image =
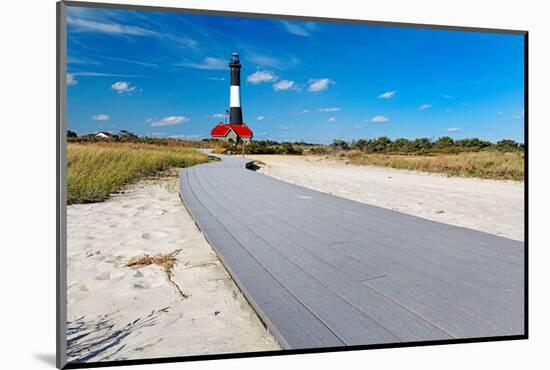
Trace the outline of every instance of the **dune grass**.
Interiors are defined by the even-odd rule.
[[[468,152],[456,154],[413,155],[391,154],[366,154],[356,150],[341,153],[340,158],[346,158],[351,164],[384,166],[394,168],[447,174],[451,176],[474,177],[489,179],[512,180],[523,181],[524,177],[524,152],[508,152],[490,151]]]
[[[125,185],[136,182],[141,179],[159,174],[171,168],[190,166],[208,161],[208,157],[194,149],[178,145],[163,145],[127,143],[121,142],[106,142],[104,143],[91,143],[87,144],[69,143],[67,155],[68,168],[67,179],[68,204],[96,202],[107,199],[109,194],[122,190]]]

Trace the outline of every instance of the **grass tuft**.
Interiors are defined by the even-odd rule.
[[[507,152],[491,151],[469,152],[454,154],[414,155],[390,154],[368,154],[355,151],[350,151],[339,156],[345,159],[351,164],[368,165],[372,165],[427,172],[442,173],[451,176],[474,177],[489,179],[524,181],[524,152]]]
[[[109,194],[121,191],[125,185],[136,182],[144,178],[157,175],[172,168],[179,167],[187,167],[208,161],[208,157],[192,148],[185,147],[180,145],[161,145],[137,143],[111,142],[85,144],[81,143],[69,143],[67,155],[68,169],[67,180],[68,204],[96,202],[107,199]]]

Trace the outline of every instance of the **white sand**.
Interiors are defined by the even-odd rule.
[[[101,203],[68,206],[68,292],[69,360],[93,361],[150,358],[158,357],[275,350],[280,349],[279,345],[262,324],[188,214],[178,195],[177,177],[169,180],[143,182],[131,187],[123,194]],[[178,248],[182,249],[177,259],[173,280],[189,298],[183,299],[158,265],[136,268],[123,267],[130,258],[147,253],[152,255],[168,253]]]
[[[320,157],[304,156],[255,155],[248,158],[264,162],[268,166],[261,166],[260,172],[291,183],[365,203],[445,223],[474,229],[522,241],[524,237],[524,186],[522,182],[489,180],[470,178],[449,177],[442,175],[380,167],[347,165],[344,161]]]

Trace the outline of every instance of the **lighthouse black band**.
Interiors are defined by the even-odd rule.
[[[230,107],[230,124],[236,124],[240,125],[243,123],[243,119],[241,107]]]
[[[240,64],[236,65],[230,65],[231,67],[231,85],[234,86],[240,86]]]

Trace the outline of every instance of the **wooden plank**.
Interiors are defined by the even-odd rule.
[[[444,224],[378,207],[357,202],[291,184],[262,175],[255,180],[262,188],[275,190],[280,193],[300,193],[311,198],[306,205],[318,212],[333,212],[336,207],[339,212],[339,219],[346,224],[356,224],[365,218],[369,220],[374,218],[378,222],[374,225],[364,222],[359,227],[378,227],[391,233],[395,231],[399,232],[397,236],[402,235],[399,231],[403,228],[411,229],[407,236],[425,236],[424,230],[430,233],[444,231],[445,235],[449,234],[455,240],[466,243],[464,248],[472,253],[480,255],[484,254],[496,258],[511,256],[523,258],[523,243],[513,240],[465,228]],[[242,182],[248,181],[251,176],[258,174],[244,174],[233,179]],[[397,214],[400,222],[394,222]],[[418,226],[418,221],[422,224],[421,228],[411,226]]]
[[[355,202],[286,183],[245,169],[247,161],[242,157],[223,157],[223,161],[192,167],[182,172],[180,186],[181,197],[214,248],[253,306],[286,348],[295,348],[374,343],[519,334],[523,334],[523,243],[475,231],[442,224]],[[271,290],[275,288],[285,303],[275,302]]]
[[[475,295],[475,291],[479,286],[487,285],[486,281],[481,280],[465,286],[462,280],[471,278],[471,274],[476,274],[476,271],[467,271],[467,274],[458,274],[455,270],[443,271],[439,267],[422,260],[412,260],[401,254],[391,253],[383,245],[379,246],[376,242],[368,241],[350,236],[348,243],[339,243],[338,247],[352,256],[357,256],[357,253],[367,254],[361,258],[362,262],[374,264],[378,270],[385,264],[392,266],[384,272],[393,274],[406,281],[412,278],[422,287],[437,292],[444,292],[441,297],[444,301],[462,308],[473,314],[477,314],[495,325],[500,325],[515,333],[522,330],[522,320],[517,317],[522,315],[522,310],[515,313],[506,310],[511,306],[518,305],[521,310],[523,301],[514,296],[514,292],[503,291],[497,294],[493,293],[494,287],[490,286],[485,290],[487,293]],[[268,203],[256,198],[250,192],[243,192],[243,188],[234,186],[225,179],[226,189],[237,189],[258,208],[267,209],[275,209],[277,213],[277,207],[292,207],[284,202],[283,197],[277,202]],[[322,237],[327,237],[336,235],[340,232],[329,224],[324,223],[314,232]],[[312,222],[302,222],[298,219],[292,217],[292,222],[298,226],[302,233],[306,233],[311,228]],[[487,300],[486,294],[490,294],[500,300],[502,305],[507,308],[500,308],[491,301]],[[511,326],[511,323],[521,323],[517,326]],[[223,198],[228,199],[221,189]],[[272,191],[269,194],[279,194]],[[312,224],[318,225],[318,220]],[[448,294],[455,291],[457,294]],[[498,330],[494,335],[498,335]]]
[[[307,250],[315,254],[342,271],[359,281],[385,276],[384,272],[371,266],[366,265],[334,248],[331,243],[326,242],[326,240],[315,235],[309,234],[307,229],[300,228],[293,224],[293,217],[288,217],[282,212],[276,212],[270,207],[263,206],[261,199],[254,194],[250,194],[246,193],[246,198],[239,203],[249,214],[259,220],[263,220],[282,234],[287,236]],[[217,176],[209,176],[207,179],[217,190],[222,198],[230,201],[236,197],[240,197],[243,193],[231,184],[230,180],[220,174]]]
[[[396,228],[395,219],[396,214],[399,215],[399,225],[403,227],[417,226],[417,222],[422,222],[422,231],[430,232],[444,230],[456,240],[466,243],[465,247],[474,253],[490,252],[497,258],[508,255],[523,258],[523,243],[513,240],[478,231],[437,222],[397,212],[379,207],[368,205],[351,200],[330,195],[310,189],[303,188],[262,175],[258,180],[262,187],[278,186],[280,192],[282,188],[294,193],[298,190],[311,197],[311,203],[317,211],[326,210],[332,211],[334,207],[338,207],[340,213],[340,219],[346,222],[355,222],[365,216],[374,217],[378,220],[377,224],[393,232]],[[415,228],[411,228],[411,235],[423,235]],[[235,180],[245,180],[242,177]]]
[[[484,283],[494,283],[489,288],[498,289],[504,284],[515,284],[523,287],[523,265],[520,259],[511,257],[506,260],[507,263],[503,263],[492,256],[479,255],[471,256],[465,246],[451,238],[441,241],[432,239],[432,234],[423,234],[421,238],[412,234],[408,239],[394,236],[395,232],[391,235],[384,231],[384,226],[374,228],[367,223],[376,224],[378,220],[366,217],[362,217],[366,224],[344,225],[340,220],[340,213],[336,218],[333,214],[324,214],[317,209],[310,209],[304,204],[303,208],[295,211],[308,216],[322,226],[322,230],[327,231],[327,236],[332,238],[339,234],[360,236],[364,239],[395,249],[399,249],[400,253],[408,254],[413,258],[421,258],[430,263],[450,268],[454,266],[468,278],[468,276],[478,277],[484,273]],[[286,198],[280,198],[272,201],[268,208],[280,206],[290,211],[298,202],[286,202]],[[409,228],[402,228],[401,235],[405,229],[407,237],[409,236]],[[270,191],[266,194],[280,194],[275,191]],[[422,228],[423,224],[419,224],[416,228]],[[398,216],[395,223],[399,222]],[[270,199],[264,199],[267,203]],[[422,249],[427,249],[424,253]]]
[[[185,179],[180,187],[180,191],[193,216],[209,242],[217,253],[220,259],[253,307],[282,345],[286,348],[309,348],[341,346],[345,343],[338,338],[320,321],[276,280],[226,232],[224,227],[204,209],[192,191],[188,179],[189,171],[179,178]]]
[[[485,323],[485,325],[477,324],[478,330],[471,331],[471,327],[464,331],[469,331],[474,336],[481,332],[486,336],[489,335],[498,335],[504,332],[492,325]],[[271,209],[271,205],[262,204],[258,204],[258,200],[254,198],[250,203],[260,207],[264,209],[263,214],[254,214],[254,210],[249,206],[246,211],[255,216],[255,219],[268,220],[272,220],[273,218],[272,214],[268,211],[265,211],[265,209]],[[284,231],[284,235],[289,235],[288,228],[283,227],[284,225],[279,224],[278,226],[270,225],[268,229],[262,231],[262,235],[266,235],[270,229]],[[449,303],[442,301],[441,300],[437,307],[447,307],[451,313],[451,317],[456,316],[455,311],[457,311],[454,306]],[[229,195],[223,198],[229,202],[231,198],[237,197],[240,193],[224,193],[224,195]],[[315,251],[317,255],[322,254],[323,248],[319,248],[324,244],[318,243]],[[472,317],[472,322],[482,322],[482,320],[470,314],[466,314],[466,316]],[[304,224],[300,229],[302,235],[306,230],[307,225]],[[377,261],[376,256],[369,256],[368,259],[370,261]],[[410,276],[408,275],[401,274],[400,277],[404,279],[408,278]],[[242,204],[247,204],[244,199],[241,199],[239,203]],[[469,300],[473,299],[470,295],[466,295]],[[228,186],[227,189],[233,189],[236,187]],[[427,270],[429,271],[432,266],[428,266]],[[292,233],[293,237],[298,234]],[[432,280],[431,285],[435,284]],[[449,288],[448,285],[443,288]],[[445,329],[445,326],[439,326]],[[453,286],[453,290],[457,289]],[[236,206],[233,204],[232,208]],[[256,225],[255,228],[259,228]],[[450,328],[453,328],[452,324]],[[503,317],[507,317],[506,315]],[[429,319],[429,315],[427,318]]]
[[[239,242],[260,264],[307,307],[313,313],[334,333],[347,345],[352,345],[397,342],[397,338],[360,311],[346,302],[309,275],[305,271],[281,254],[262,238],[247,227],[217,203],[215,199],[206,195],[205,201],[211,207],[212,213]],[[190,182],[194,189],[199,187],[203,190],[200,177],[190,176]]]
[[[232,215],[246,225],[281,254],[298,266],[328,289],[352,306],[357,308],[387,330],[400,341],[449,339],[451,336],[416,314],[366,286],[316,255],[276,230],[280,230],[279,225],[269,226],[259,218],[252,215],[244,208],[247,203],[238,198],[238,193],[233,197],[224,198],[222,202],[218,202],[218,206],[226,210],[230,209]],[[207,177],[202,175],[201,180],[204,189],[211,192],[211,196],[216,194],[215,189],[210,185]],[[316,250],[323,249],[318,244]]]
[[[472,256],[464,250],[463,245],[450,239],[445,242],[454,247],[452,253],[439,247],[429,248],[426,252],[422,252],[426,245],[434,244],[427,235],[428,240],[419,240],[412,237],[410,241],[397,240],[386,235],[380,230],[365,232],[363,227],[352,228],[338,223],[338,216],[330,215],[324,215],[320,212],[315,212],[305,209],[295,209],[297,202],[288,202],[284,197],[280,197],[276,200],[268,199],[269,195],[281,193],[271,190],[260,200],[264,209],[285,210],[289,213],[297,213],[306,215],[309,217],[294,218],[293,223],[298,224],[301,230],[307,230],[313,219],[315,225],[319,226],[319,230],[315,231],[331,242],[337,244],[343,241],[350,241],[354,240],[359,243],[372,243],[384,248],[379,250],[385,253],[392,253],[396,251],[424,264],[432,264],[436,266],[426,266],[427,269],[432,270],[442,278],[456,280],[459,273],[457,284],[467,286],[483,296],[494,294],[495,290],[500,290],[496,297],[507,306],[514,295],[518,296],[514,300],[518,305],[523,306],[522,292],[523,282],[522,266],[515,257],[508,265],[503,266],[492,259],[483,258],[479,256]],[[248,192],[246,196],[254,199],[254,193]],[[228,189],[237,186],[229,183]],[[374,224],[377,220],[371,220]]]
[[[441,300],[421,289],[393,277],[387,277],[382,279],[376,279],[363,282],[364,284],[369,286],[393,300],[410,309],[452,335],[453,337],[458,338],[483,337],[505,335],[505,331],[493,326],[482,320],[460,309]]]

